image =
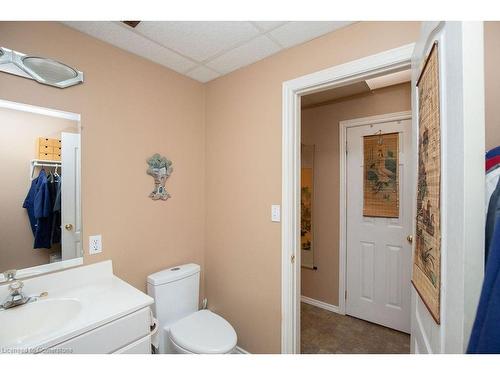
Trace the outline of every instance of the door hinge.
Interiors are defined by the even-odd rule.
[[[291,255],[291,263],[293,264],[295,261],[295,255]]]
[[[347,290],[345,290],[345,298],[347,301]]]

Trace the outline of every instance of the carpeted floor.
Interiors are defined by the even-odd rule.
[[[308,354],[410,354],[410,336],[405,333],[352,317],[338,314],[307,304],[301,303],[301,353]]]

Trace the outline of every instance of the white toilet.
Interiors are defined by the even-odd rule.
[[[158,349],[160,353],[209,354],[230,354],[236,349],[237,336],[233,327],[224,319],[218,315],[208,310],[198,310],[200,270],[200,266],[196,264],[186,264],[161,271],[148,276],[147,281],[147,293],[156,300],[153,309],[154,314],[158,320],[159,328]]]

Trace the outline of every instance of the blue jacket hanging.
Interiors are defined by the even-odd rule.
[[[36,233],[36,220],[34,214],[34,199],[36,192],[38,189],[38,178],[36,178],[32,180],[31,184],[30,189],[25,199],[23,204],[23,208],[27,209],[27,211],[31,227],[34,236]]]
[[[486,152],[486,159],[489,159],[496,156],[500,156],[500,146],[498,146]]]
[[[51,248],[51,244],[53,205],[51,200],[47,177],[45,170],[41,170],[38,177],[33,182],[23,205],[23,207],[27,209],[31,225],[34,235],[34,248]]]
[[[54,180],[52,184],[53,187],[51,191],[51,198],[53,205],[53,211],[52,232],[51,243],[56,244],[61,242],[61,176],[56,176],[58,177],[54,177]]]
[[[494,207],[494,229],[490,241],[484,279],[478,307],[467,351],[467,353],[500,353],[500,326],[499,322],[500,312],[500,205],[495,202],[490,202],[489,213],[490,215],[490,209]]]
[[[492,242],[492,238],[497,218],[497,212],[500,212],[500,180],[499,180],[493,193],[490,198],[486,216],[485,235],[485,264],[487,264],[490,248]]]

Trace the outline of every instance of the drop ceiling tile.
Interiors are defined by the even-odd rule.
[[[207,21],[174,21],[170,22],[152,21],[144,21],[139,24],[135,30],[145,36],[155,41],[199,62],[205,61],[221,52],[231,48],[258,35],[260,31],[250,22],[225,21],[221,22]]]
[[[203,83],[207,82],[220,76],[220,74],[204,66],[200,65],[194,69],[184,74],[194,79]]]
[[[269,35],[284,47],[287,48],[313,39],[317,37],[353,23],[348,21],[293,21],[285,24],[270,32]]]
[[[236,48],[229,51],[207,63],[208,66],[221,73],[224,74],[262,59],[277,52],[282,48],[265,36],[260,36]]]
[[[289,48],[354,22],[301,22],[279,21],[175,21],[143,21],[134,29],[116,21],[86,21],[84,22],[62,22],[68,26],[76,29],[96,38],[203,82],[252,63],[277,52],[284,47]]]
[[[146,39],[130,30],[126,29],[126,27],[114,22],[95,21],[79,21],[77,22],[63,22],[68,26],[106,42],[174,70],[180,73],[184,73],[197,65],[190,60],[151,41]]]
[[[282,25],[286,23],[286,21],[253,21],[253,23],[257,25],[257,27],[263,31],[267,32],[268,31]]]

